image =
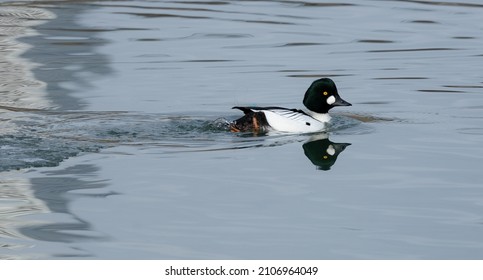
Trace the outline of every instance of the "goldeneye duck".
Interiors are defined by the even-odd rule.
[[[303,103],[308,110],[290,109],[279,107],[242,107],[238,106],[231,108],[243,111],[244,115],[230,124],[230,130],[233,132],[250,131],[257,132],[274,130],[276,131],[298,133],[306,133],[322,131],[326,130],[326,125],[331,119],[328,113],[329,110],[336,106],[351,106],[351,104],[345,101],[339,96],[335,83],[330,78],[322,78],[313,82],[306,92],[303,101]]]

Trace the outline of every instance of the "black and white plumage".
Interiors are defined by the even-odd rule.
[[[241,107],[237,106],[232,109],[238,109],[244,112],[244,116],[232,122],[230,126],[231,130],[235,132],[242,131],[253,131],[255,132],[273,130],[285,132],[315,132],[324,130],[326,128],[326,124],[330,119],[329,115],[325,113],[325,119],[318,120],[301,110],[278,107]]]
[[[306,92],[304,98],[303,102],[308,110],[304,111],[296,109],[290,109],[279,107],[251,107],[237,106],[232,108],[242,110],[245,115],[229,124],[232,132],[249,131],[256,132],[273,130],[282,132],[301,133],[319,132],[326,130],[327,124],[331,119],[327,111],[336,106],[351,106],[351,104],[345,101],[339,96],[334,82],[328,78],[323,78],[313,82]]]

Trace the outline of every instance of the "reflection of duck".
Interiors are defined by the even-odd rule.
[[[272,130],[286,132],[304,133],[324,131],[326,127],[326,123],[330,121],[330,117],[327,111],[336,106],[351,106],[351,104],[345,101],[339,96],[335,83],[330,78],[323,78],[313,82],[306,92],[303,101],[308,110],[305,112],[301,110],[278,107],[232,107],[243,111],[244,116],[234,121],[230,125],[231,132],[252,131],[257,133],[261,131]]]
[[[331,166],[336,162],[338,155],[348,146],[352,144],[348,143],[335,143],[330,141],[327,134],[322,134],[311,137],[303,146],[304,152],[307,157],[320,170],[330,170]]]

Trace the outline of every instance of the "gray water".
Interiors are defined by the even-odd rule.
[[[0,258],[11,259],[483,259],[483,252],[483,28],[483,4],[472,0],[434,1],[179,1],[0,1]],[[326,133],[308,135],[278,134],[261,135],[229,133],[225,123],[240,116],[230,108],[237,105],[280,106],[302,109],[302,95],[313,80],[321,77],[330,77],[337,83],[340,95],[354,106],[332,109],[333,121]],[[329,147],[336,149],[334,156],[326,153]]]

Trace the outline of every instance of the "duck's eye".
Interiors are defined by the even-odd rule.
[[[323,93],[324,96],[327,96],[328,94],[327,90],[326,92],[325,90]]]
[[[329,156],[325,155],[324,154],[323,159],[328,159],[328,157]]]

